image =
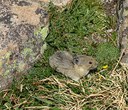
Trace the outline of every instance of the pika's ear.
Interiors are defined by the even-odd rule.
[[[79,63],[79,59],[77,55],[74,55],[73,58],[73,64],[78,64]]]

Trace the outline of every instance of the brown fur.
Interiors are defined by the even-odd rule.
[[[54,53],[49,59],[50,66],[58,72],[60,72],[65,75],[76,81],[77,81],[82,77],[88,74],[90,70],[91,70],[97,67],[97,63],[95,59],[90,56],[84,55],[78,55],[73,57],[71,54],[65,51],[58,51]]]

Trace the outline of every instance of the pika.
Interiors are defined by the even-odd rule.
[[[81,78],[85,76],[89,73],[89,71],[96,68],[98,64],[96,60],[93,57],[85,55],[78,55],[74,56],[68,52],[66,51],[59,51],[55,52],[49,59],[49,62],[50,66],[58,72],[59,72],[72,79],[72,80],[77,81]]]

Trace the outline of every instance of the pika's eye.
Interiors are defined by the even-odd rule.
[[[79,60],[76,56],[74,59],[73,57],[73,62],[74,64],[78,64],[79,62]]]
[[[89,63],[90,64],[92,64],[91,60]]]
[[[79,60],[77,59],[75,59],[75,63],[78,64]]]

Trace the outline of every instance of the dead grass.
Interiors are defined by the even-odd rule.
[[[42,90],[48,92],[47,88],[44,87],[39,84],[39,83],[43,84],[41,83],[56,85],[58,86],[58,91],[56,92],[54,92],[48,96],[37,96],[40,97],[42,99],[47,99],[56,100],[52,97],[54,96],[58,96],[63,100],[65,104],[58,104],[57,106],[62,110],[83,110],[84,106],[86,108],[94,108],[97,110],[110,110],[108,109],[115,110],[127,110],[128,108],[126,98],[127,100],[128,96],[127,86],[126,88],[128,81],[128,76],[125,71],[120,69],[121,70],[117,70],[112,73],[109,74],[108,78],[105,77],[98,73],[95,75],[94,75],[88,79],[83,79],[78,83],[76,83],[70,80],[61,80],[54,76],[52,76],[49,78],[48,78],[41,80],[38,81],[38,90]],[[81,93],[80,94],[74,93],[72,89],[67,86],[69,84],[80,89],[81,91]],[[88,87],[89,94],[86,94],[86,87],[84,86],[88,86],[87,89]],[[90,86],[86,85],[82,85],[87,82],[92,84]],[[39,106],[38,108],[45,108],[49,109],[49,107]],[[34,106],[30,106],[29,109],[33,109],[34,107]],[[36,109],[36,105],[35,107]]]
[[[79,82],[79,83],[73,81],[65,77],[61,79],[57,76],[55,75],[39,80],[32,81],[32,83],[28,86],[22,83],[18,84],[15,90],[10,89],[2,91],[1,94],[1,99],[4,107],[8,110],[13,110],[11,109],[18,110],[128,110],[128,75],[126,71],[120,68],[108,73],[107,77],[105,77],[99,73],[107,70],[103,70],[96,73],[87,78],[82,78]],[[9,105],[9,103],[3,101],[8,99],[7,98],[11,101],[12,105]],[[29,86],[31,85],[32,87],[36,87],[36,89],[32,91]],[[27,88],[28,92],[28,93],[25,94],[24,92]],[[34,103],[33,101],[37,102],[39,103],[32,104]],[[24,93],[24,96],[20,95]],[[41,101],[42,103],[39,102]]]

